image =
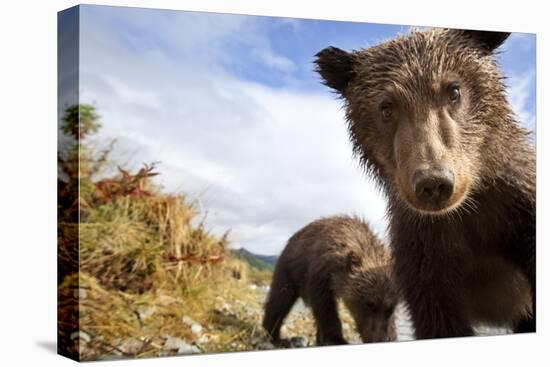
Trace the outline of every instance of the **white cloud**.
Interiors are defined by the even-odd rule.
[[[270,49],[264,33],[255,24],[245,22],[226,24],[216,31],[217,24],[196,19],[192,25],[179,19],[165,18],[156,35],[171,44],[181,40],[177,48],[178,57],[159,51],[136,51],[121,44],[121,40],[97,23],[103,20],[83,17],[84,21],[81,49],[81,85],[83,102],[96,102],[104,124],[103,137],[121,137],[116,154],[127,158],[130,153],[133,163],[161,161],[159,181],[169,190],[183,190],[199,200],[203,208],[208,210],[208,223],[217,234],[230,229],[234,246],[242,246],[259,253],[278,253],[292,233],[316,218],[341,213],[357,214],[366,218],[378,232],[385,232],[385,201],[363,175],[353,159],[339,103],[327,94],[277,89],[239,80],[225,72],[218,54],[212,48],[225,42],[236,34],[252,33],[251,43],[264,50]],[[264,60],[279,69],[291,68],[284,58],[269,52]],[[133,27],[153,25],[151,18],[123,17],[119,22],[131,19]],[[209,34],[208,42],[194,42],[193,37],[205,37],[203,31]],[[185,32],[188,26],[194,29],[192,33]]]
[[[528,104],[532,99],[531,93],[532,87],[535,81],[535,70],[529,70],[527,72],[510,76],[507,81],[508,87],[508,98],[514,112],[516,114],[521,125],[536,134],[536,116],[534,111],[529,108]]]
[[[290,72],[296,70],[296,65],[289,59],[281,55],[274,54],[271,49],[267,48],[258,48],[253,50],[253,55],[255,56],[269,67],[285,72]]]

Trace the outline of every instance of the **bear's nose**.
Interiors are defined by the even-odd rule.
[[[449,199],[453,192],[454,186],[454,174],[449,169],[443,168],[444,169],[437,168],[439,169],[416,170],[413,176],[413,184],[416,197],[421,202],[428,205],[436,207],[440,207]]]

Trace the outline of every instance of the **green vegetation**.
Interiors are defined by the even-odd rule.
[[[261,271],[272,271],[276,260],[276,256],[268,256],[258,255],[250,252],[243,248],[236,250],[231,250],[231,252],[235,257],[240,259],[248,263],[251,267]]]
[[[270,256],[258,255],[250,252],[243,248],[236,250],[230,250],[231,254],[236,258],[241,260],[249,265],[248,274],[248,278],[251,283],[260,286],[268,286],[271,282],[272,275],[274,264],[276,260],[276,256]]]

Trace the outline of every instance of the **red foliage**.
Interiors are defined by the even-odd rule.
[[[149,178],[158,175],[158,173],[154,171],[155,167],[154,164],[149,165],[145,164],[136,174],[132,174],[125,170],[119,167],[118,168],[120,175],[116,177],[101,180],[95,183],[96,193],[95,198],[105,203],[113,201],[118,198],[127,196],[138,199],[144,197],[151,196],[151,192],[147,190],[147,185]]]

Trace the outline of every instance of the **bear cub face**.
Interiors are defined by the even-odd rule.
[[[397,335],[395,324],[395,311],[399,300],[397,291],[392,279],[392,271],[390,266],[386,265],[375,268],[365,269],[366,264],[362,264],[349,271],[348,281],[342,285],[343,291],[342,297],[356,324],[356,329],[364,343],[388,341],[396,341]]]
[[[415,32],[364,50],[348,52],[330,46],[317,54],[317,69],[327,85],[335,90],[344,98],[351,139],[356,153],[369,170],[407,208],[418,214],[437,215],[448,213],[458,208],[467,209],[471,204],[469,196],[479,185],[484,172],[483,149],[496,126],[492,126],[490,113],[509,114],[505,104],[501,77],[492,58],[492,51],[508,37],[508,33],[465,31],[442,29]]]

